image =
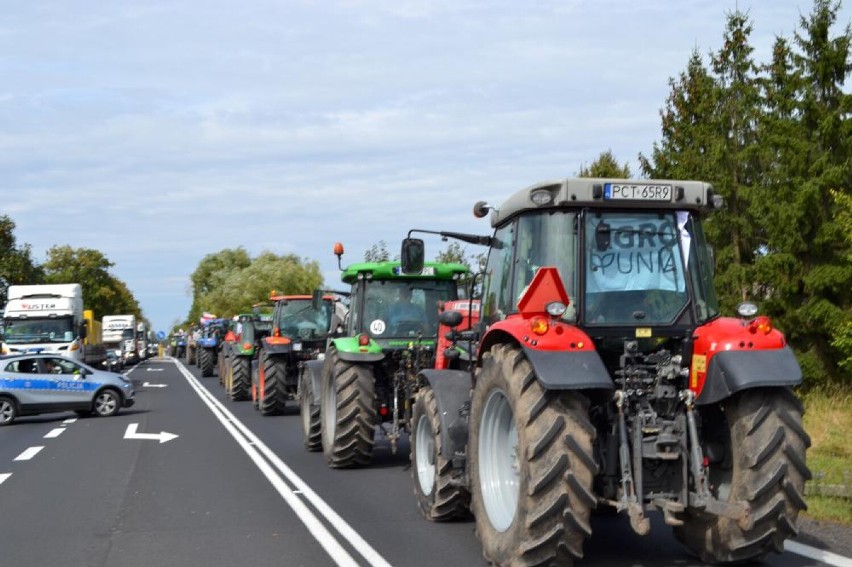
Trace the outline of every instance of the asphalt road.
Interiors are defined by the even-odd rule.
[[[166,359],[154,359],[128,372],[138,389],[136,405],[111,418],[78,418],[71,412],[18,419],[17,423],[0,429],[0,567],[101,566],[181,566],[228,567],[236,565],[274,566],[470,566],[485,565],[471,521],[440,524],[424,521],[415,507],[405,443],[394,456],[385,440],[377,442],[373,467],[343,471],[327,469],[321,454],[304,451],[296,403],[288,416],[263,417],[246,402],[230,402],[216,378],[200,378],[198,369]],[[624,516],[601,517],[593,519],[594,536],[585,544],[586,557],[575,566],[695,566],[660,520],[653,523],[651,536],[635,536]],[[802,534],[806,547],[770,557],[764,566],[850,565],[843,552],[813,534]],[[827,545],[827,554],[814,548]]]

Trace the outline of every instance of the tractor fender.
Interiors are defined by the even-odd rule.
[[[472,385],[470,372],[459,370],[440,370],[428,369],[420,372],[419,376],[430,385],[436,400],[441,426],[442,456],[452,461],[456,454],[464,451],[468,441],[468,412]]]
[[[385,357],[384,353],[356,352],[350,352],[341,350],[337,350],[337,355],[342,361],[357,363],[371,363],[378,362],[384,359]]]
[[[589,336],[581,329],[568,323],[551,321],[547,332],[543,335],[535,335],[530,332],[530,321],[521,317],[510,317],[491,326],[481,341],[479,348],[479,359],[497,343],[511,343],[519,346],[533,367],[539,382],[545,389],[560,390],[603,389],[609,390],[615,388],[612,379]]]
[[[266,355],[272,356],[281,355],[285,355],[290,353],[292,349],[292,343],[274,344],[264,341],[263,346],[263,350]]]
[[[311,382],[312,391],[314,392],[314,400],[319,400],[319,396],[322,386],[322,381],[321,381],[324,364],[324,360],[312,360],[305,362],[302,371],[307,374]]]
[[[802,371],[789,345],[779,349],[755,350],[734,350],[718,352],[713,355],[708,362],[707,377],[703,387],[696,400],[696,404],[705,405],[718,402],[741,390],[753,388],[780,386],[794,386],[802,382]]]
[[[527,347],[523,347],[523,352],[532,365],[539,383],[546,389],[553,390],[614,389],[614,384],[597,351],[546,351]]]

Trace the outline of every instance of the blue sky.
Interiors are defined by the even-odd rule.
[[[347,248],[343,263],[362,260],[364,251],[383,238],[393,252],[411,227],[489,233],[487,222],[473,219],[470,208],[479,199],[498,202],[516,190],[543,180],[572,176],[608,149],[638,173],[638,153],[648,154],[660,135],[659,113],[669,92],[668,80],[683,71],[694,48],[704,56],[719,49],[727,13],[738,7],[751,15],[756,62],[765,62],[775,35],[791,37],[813,3],[787,0],[724,1],[390,0],[244,0],[46,1],[4,0],[0,34],[0,210],[15,221],[17,242],[32,244],[35,260],[43,262],[50,245],[97,248],[115,263],[113,273],[126,282],[157,330],[185,317],[191,302],[188,277],[205,255],[243,245],[253,256],[265,250],[319,260],[328,285],[339,283],[332,245],[341,240]],[[852,19],[848,1],[839,14],[835,34]],[[431,253],[443,247],[438,241],[427,243]]]

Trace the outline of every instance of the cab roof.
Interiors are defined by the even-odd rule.
[[[714,208],[714,190],[710,184],[702,181],[654,179],[568,178],[537,183],[512,194],[498,209],[492,209],[490,220],[492,226],[496,227],[524,211],[588,207],[632,209],[654,209],[708,211]]]
[[[469,273],[469,269],[462,264],[454,263],[425,262],[423,270],[418,274],[403,274],[399,261],[390,261],[388,262],[368,262],[353,264],[347,267],[341,274],[342,281],[349,284],[354,283],[358,278],[358,274],[370,274],[372,279],[381,280],[449,280],[456,279],[460,276]]]

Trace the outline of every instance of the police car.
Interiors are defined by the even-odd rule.
[[[127,377],[117,373],[97,370],[85,364],[54,354],[24,354],[0,357],[0,426],[8,425],[18,417],[52,412],[75,411],[81,415],[113,416],[123,407],[130,407],[135,403],[133,385]]]

